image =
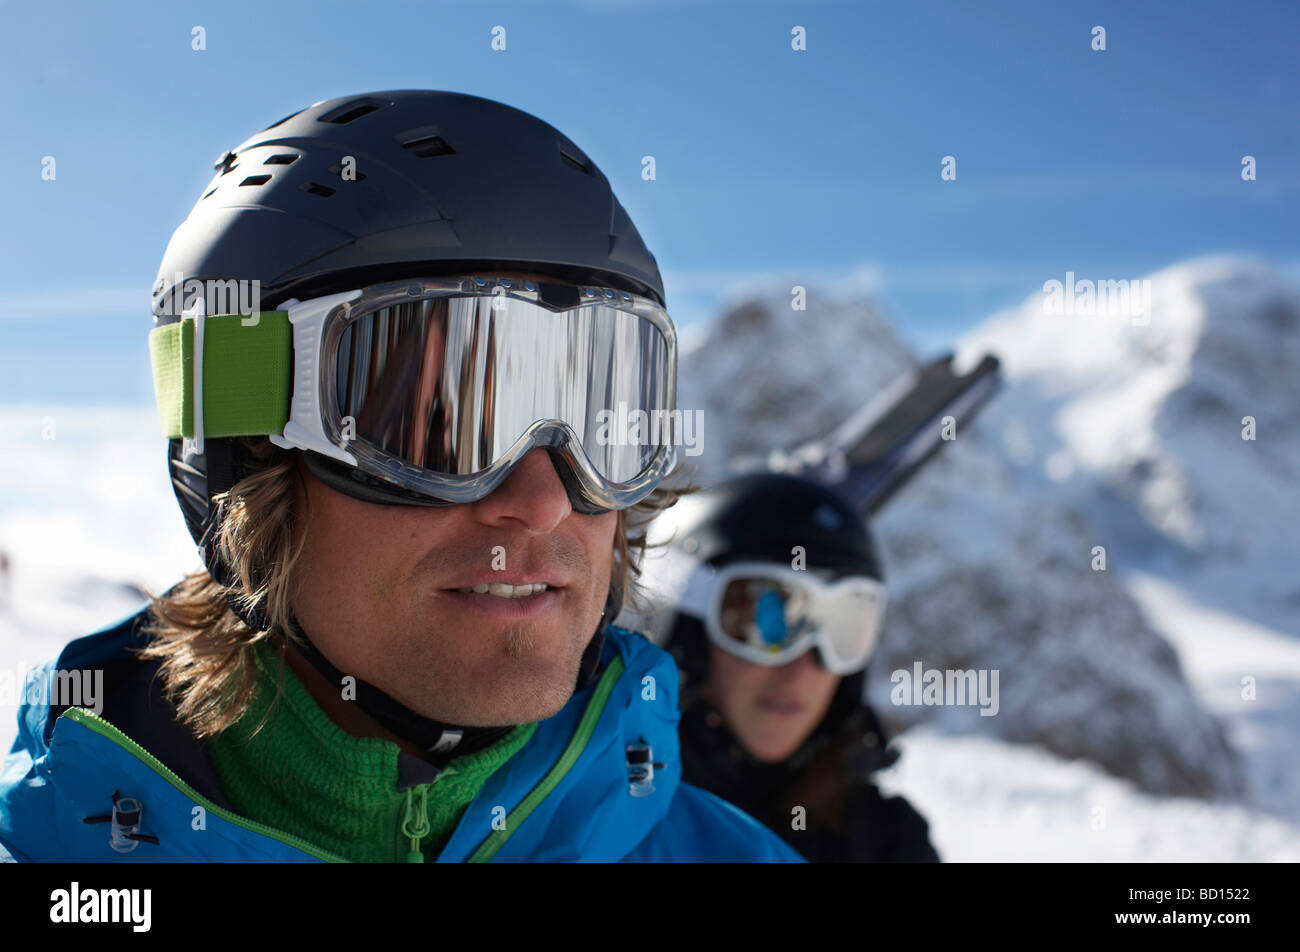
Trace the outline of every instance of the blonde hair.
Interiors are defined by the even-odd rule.
[[[169,591],[151,598],[148,644],[138,652],[141,657],[161,661],[159,676],[181,722],[199,739],[219,733],[239,720],[251,699],[256,680],[252,653],[256,644],[290,628],[290,601],[295,569],[305,543],[306,513],[297,511],[295,482],[302,479],[294,452],[278,448],[265,439],[243,439],[259,469],[213,500],[223,505],[216,537],[221,558],[234,574],[234,584],[226,587],[203,569],[191,573]],[[635,598],[633,589],[646,545],[646,527],[659,512],[675,503],[689,489],[661,487],[636,506],[618,512],[610,584],[626,598]],[[248,612],[259,604],[270,626],[255,632],[232,608],[230,599]]]

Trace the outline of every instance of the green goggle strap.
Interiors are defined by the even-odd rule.
[[[293,371],[292,330],[286,311],[265,311],[250,315],[222,315],[203,318],[202,431],[205,438],[282,434],[289,419]],[[189,318],[152,329],[149,340],[155,392],[163,435],[169,438],[193,438],[196,434],[194,423],[195,398],[193,386],[195,321]]]

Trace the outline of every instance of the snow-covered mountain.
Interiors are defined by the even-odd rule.
[[[1009,388],[987,413],[987,426],[1002,434],[1006,449],[1025,471],[1038,471],[1056,483],[1056,492],[1088,510],[1091,525],[1121,550],[1117,555],[1188,579],[1222,606],[1300,635],[1300,598],[1300,418],[1300,291],[1261,263],[1239,258],[1210,258],[1179,264],[1150,275],[1151,307],[1144,320],[1101,307],[1092,317],[1051,315],[1041,295],[979,327],[961,342],[967,354],[990,350],[1002,356]]]
[[[1044,293],[977,328],[960,343],[963,359],[991,350],[1005,361],[1009,386],[984,415],[888,506],[877,521],[891,589],[890,621],[868,685],[871,699],[896,729],[922,720],[1038,745],[1067,758],[1084,757],[1154,793],[1241,795],[1246,773],[1221,724],[1191,688],[1174,650],[1149,624],[1120,577],[1129,569],[1158,570],[1173,578],[1212,577],[1231,592],[1231,579],[1248,580],[1281,610],[1296,596],[1295,494],[1285,492],[1300,467],[1295,423],[1285,417],[1300,385],[1284,371],[1300,364],[1296,295],[1262,265],[1216,258],[1182,265],[1150,276],[1151,304],[1147,313],[1054,314]],[[793,311],[787,287],[733,305],[682,355],[682,406],[705,411],[706,453],[695,460],[698,480],[711,480],[729,459],[820,437],[916,362],[872,304],[810,288],[807,311]],[[1000,672],[1000,713],[982,718],[975,707],[904,706],[890,703],[890,674],[918,663],[927,669],[991,669]],[[1243,415],[1255,417],[1257,440],[1241,440]]]

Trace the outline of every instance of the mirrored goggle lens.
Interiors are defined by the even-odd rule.
[[[756,653],[768,654],[774,661],[784,658],[793,649],[813,638],[831,656],[826,660],[839,665],[864,663],[873,649],[883,620],[884,603],[879,584],[867,579],[845,579],[825,587],[780,578],[755,576],[731,579],[724,587],[718,612],[719,627],[728,638]]]
[[[673,440],[670,345],[662,330],[645,317],[598,303],[558,312],[514,297],[464,295],[433,298],[384,308],[351,321],[338,339],[334,399],[340,420],[352,419],[357,439],[407,463],[441,474],[468,475],[483,471],[500,458],[538,421],[559,420],[572,430],[595,471],[608,482],[625,483],[645,471],[662,447]]]

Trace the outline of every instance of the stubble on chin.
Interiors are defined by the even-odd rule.
[[[532,625],[511,625],[506,632],[506,649],[512,659],[519,660],[528,656],[533,650],[535,646],[535,634]]]

